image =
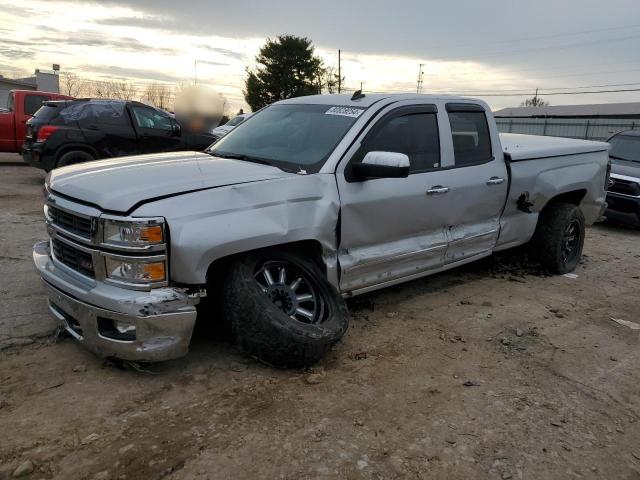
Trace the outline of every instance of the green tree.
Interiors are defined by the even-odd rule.
[[[320,93],[323,88],[323,79],[326,75],[322,60],[315,53],[311,40],[290,35],[282,35],[273,40],[269,38],[256,57],[257,66],[255,70],[247,69],[247,76],[245,83],[244,97],[246,101],[254,111],[274,102],[293,97],[316,94]]]

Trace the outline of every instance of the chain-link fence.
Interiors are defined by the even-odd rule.
[[[544,118],[495,118],[499,132],[562,137],[603,141],[615,133],[624,130],[640,129],[640,119],[588,119]]]

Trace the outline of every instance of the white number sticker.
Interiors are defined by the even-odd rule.
[[[344,106],[334,106],[327,110],[324,114],[334,115],[338,115],[352,117],[356,118],[360,116],[364,111],[364,109]]]

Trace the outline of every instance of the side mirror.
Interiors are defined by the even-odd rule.
[[[361,162],[352,164],[353,172],[356,179],[361,181],[369,179],[380,178],[405,178],[409,175],[410,169],[410,162],[409,157],[405,154],[394,152],[376,151],[372,151],[367,153]]]

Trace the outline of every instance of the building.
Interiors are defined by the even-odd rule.
[[[613,134],[622,130],[640,129],[640,102],[622,103],[577,105],[534,107],[516,107],[497,110],[494,114],[500,132],[517,133],[597,140],[605,140]]]
[[[0,75],[0,108],[4,108],[7,103],[8,95],[10,90],[34,90],[59,93],[59,84],[58,65],[54,65],[54,70],[48,71],[44,71],[36,69],[33,76],[14,79],[10,79]]]

